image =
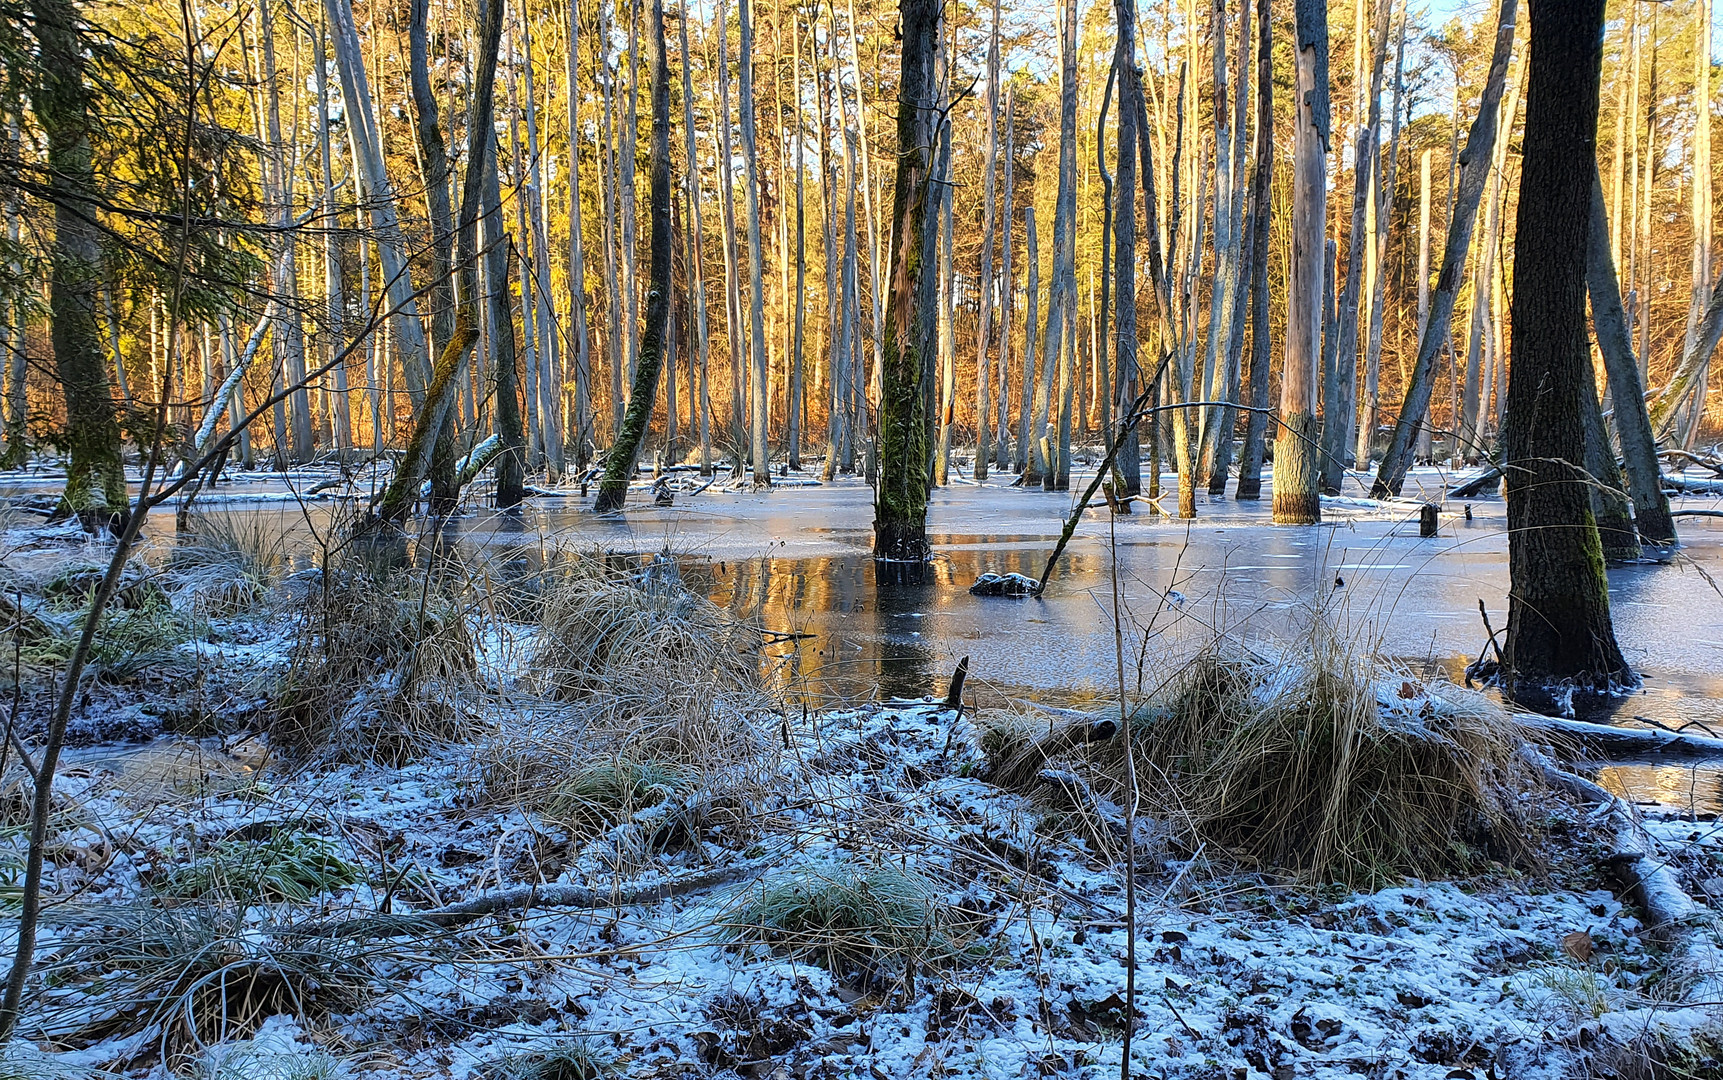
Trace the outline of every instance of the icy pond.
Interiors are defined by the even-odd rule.
[[[623,516],[598,517],[579,498],[534,498],[518,512],[482,511],[451,521],[443,536],[474,552],[517,559],[555,546],[644,554],[670,550],[717,603],[759,619],[776,641],[769,649],[793,692],[812,709],[879,697],[913,697],[942,693],[959,658],[969,657],[969,686],[983,704],[1022,699],[1065,705],[1116,694],[1119,678],[1112,619],[1115,577],[1125,624],[1124,680],[1129,693],[1154,688],[1176,661],[1223,629],[1272,649],[1320,607],[1349,639],[1421,675],[1454,677],[1486,644],[1480,601],[1497,631],[1505,631],[1508,581],[1504,504],[1496,496],[1444,503],[1438,537],[1420,539],[1415,511],[1367,506],[1356,500],[1325,504],[1325,524],[1308,528],[1275,527],[1267,503],[1199,498],[1197,519],[1185,522],[1142,511],[1116,520],[1111,543],[1106,507],[1089,510],[1040,600],[972,597],[967,589],[983,571],[1039,576],[1078,494],[1012,489],[1009,479],[935,489],[928,520],[935,561],[933,583],[920,587],[878,587],[871,558],[871,492],[854,477],[818,486],[801,481],[760,494],[711,487],[660,509],[637,490]],[[1594,719],[1677,727],[1694,722],[1723,731],[1723,521],[1683,518],[1683,548],[1668,562],[1610,568],[1612,606],[1618,639],[1645,685]],[[1651,763],[1619,766],[1606,776],[1645,800],[1696,812],[1723,812],[1723,768]],[[304,528],[301,506],[269,497],[277,482],[224,484],[205,507],[277,517],[286,531]],[[1440,495],[1442,474],[1417,469],[1406,493]],[[150,529],[168,541],[173,518],[163,510]]]

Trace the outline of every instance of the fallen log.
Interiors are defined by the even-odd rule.
[[[1664,489],[1682,494],[1703,495],[1723,495],[1723,479],[1691,479],[1681,476],[1662,474],[1661,483]]]
[[[1514,714],[1514,722],[1523,730],[1547,736],[1552,735],[1604,756],[1627,754],[1653,754],[1708,758],[1723,757],[1723,739],[1679,733],[1658,728],[1629,728],[1526,713]]]
[[[1448,489],[1449,496],[1455,498],[1470,498],[1480,496],[1490,484],[1502,477],[1502,468],[1497,465],[1491,465],[1468,477],[1458,478]]]

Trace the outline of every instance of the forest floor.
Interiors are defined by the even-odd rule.
[[[200,545],[138,560],[103,630],[57,782],[45,925],[21,1039],[0,1054],[0,1076],[411,1077],[1002,1077],[1118,1075],[1128,1014],[1126,867],[1133,865],[1137,925],[1133,1077],[1528,1077],[1717,1075],[1718,1005],[1687,997],[1714,973],[1691,970],[1620,891],[1611,821],[1520,776],[1499,777],[1517,835],[1455,831],[1443,873],[1313,876],[1204,838],[1175,775],[1143,783],[1134,834],[1119,829],[1117,762],[1101,747],[1067,748],[1026,784],[1002,751],[1070,723],[1071,713],[1024,704],[957,711],[929,697],[809,711],[760,674],[760,626],[710,605],[661,559],[620,563],[572,554],[527,585],[492,572],[506,553],[441,561],[339,545],[288,558],[274,539],[209,517]],[[4,533],[4,588],[16,613],[0,654],[18,687],[9,716],[27,745],[36,746],[102,544],[13,517]],[[1643,824],[1687,893],[1703,906],[1723,904],[1723,827],[1711,813],[1651,814]],[[0,764],[0,945],[10,954],[29,780],[10,750]],[[1385,715],[1411,701],[1414,728],[1452,689],[1394,671]]]

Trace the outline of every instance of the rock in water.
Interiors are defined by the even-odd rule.
[[[1039,588],[1040,584],[1038,580],[1016,573],[1001,575],[984,572],[970,588],[970,593],[979,596],[1032,597]]]
[[[652,491],[655,506],[662,507],[672,506],[674,502],[674,493],[671,487],[667,476],[661,475],[654,480]]]

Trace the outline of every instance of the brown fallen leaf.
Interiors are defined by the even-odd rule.
[[[1588,932],[1582,931],[1577,931],[1565,935],[1561,941],[1562,950],[1572,958],[1583,963],[1589,962],[1593,954],[1593,942]]]

